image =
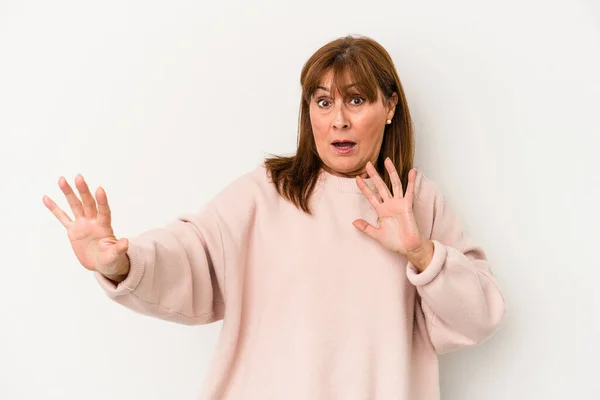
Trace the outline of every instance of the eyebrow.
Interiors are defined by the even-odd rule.
[[[318,86],[316,88],[327,92],[331,91],[327,88],[322,86]],[[356,83],[352,83],[352,84],[347,85],[343,87],[343,90],[347,89],[351,87],[356,86]]]

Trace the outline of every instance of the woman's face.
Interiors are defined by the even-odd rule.
[[[359,92],[350,88],[350,97],[345,100],[337,89],[334,96],[329,92],[332,76],[329,72],[321,81],[319,87],[312,96],[309,109],[311,124],[318,153],[327,171],[335,175],[349,177],[360,175],[365,178],[369,177],[365,168],[368,160],[375,164],[381,148],[386,120],[392,119],[397,102],[396,92],[387,104],[382,103],[382,94],[379,89],[379,99],[372,103],[363,98]],[[337,145],[333,143],[346,141]]]

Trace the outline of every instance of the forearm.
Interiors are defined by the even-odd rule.
[[[418,273],[416,266],[409,266],[408,279],[416,286],[422,302],[422,306],[426,314],[435,318],[435,325],[430,319],[431,327],[430,335],[438,351],[443,352],[453,348],[481,342],[494,332],[501,322],[505,313],[505,303],[497,283],[480,248],[474,245],[468,245],[460,250],[436,242],[434,255],[425,272]]]
[[[129,266],[127,273],[124,277],[125,268],[112,276],[97,274],[99,282],[113,300],[131,309],[146,315],[185,324],[200,324],[214,321],[222,316],[222,311],[219,307],[223,303],[220,286],[224,264],[221,255],[223,251],[220,232],[214,221],[206,214],[192,214],[179,218],[163,228],[151,229],[131,239],[127,253]]]

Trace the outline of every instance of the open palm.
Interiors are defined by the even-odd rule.
[[[128,246],[128,240],[124,238],[117,240],[114,234],[111,224],[111,213],[105,192],[102,188],[98,188],[95,200],[90,192],[87,184],[82,176],[78,175],[74,181],[81,196],[81,201],[65,179],[61,177],[58,183],[68,202],[75,218],[74,222],[49,196],[44,196],[43,201],[46,206],[66,229],[71,246],[78,260],[86,269],[99,272],[106,275],[118,275],[125,272],[122,263],[118,262],[126,251]]]
[[[373,180],[377,189],[378,195],[368,186],[362,178],[357,177],[357,184],[363,193],[376,210],[378,218],[378,227],[373,226],[363,219],[357,219],[352,223],[356,228],[367,234],[379,242],[389,250],[405,255],[421,246],[423,239],[416,222],[413,210],[414,186],[416,172],[413,168],[409,173],[407,189],[404,195],[400,178],[391,160],[387,158],[384,163],[391,179],[393,193],[391,193],[383,180],[377,172],[373,165],[369,162],[366,167],[368,174]]]

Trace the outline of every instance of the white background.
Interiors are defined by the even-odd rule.
[[[504,324],[494,337],[482,345],[440,357],[442,399],[599,399],[598,361],[600,354],[599,228],[600,224],[600,138],[600,5],[596,0],[412,1],[325,1],[267,2],[34,1],[0,0],[0,180],[1,184],[0,399],[193,399],[199,394],[219,332],[220,323],[189,328],[137,315],[107,299],[91,274],[76,263],[63,228],[42,203],[44,193],[68,206],[56,183],[62,174],[71,182],[81,172],[94,190],[101,184],[107,191],[117,235],[128,237],[152,227],[162,226],[183,212],[197,210],[231,180],[248,171],[269,154],[289,154],[295,151],[300,88],[299,75],[304,61],[324,43],[347,34],[363,34],[378,40],[394,58],[414,117],[417,140],[417,167],[439,184],[464,221],[465,230],[483,245],[506,296],[508,311]]]

